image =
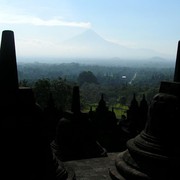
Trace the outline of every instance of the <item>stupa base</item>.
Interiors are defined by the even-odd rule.
[[[118,154],[117,158],[115,162],[116,167],[117,171],[111,171],[110,169],[109,173],[112,179],[113,180],[150,180],[151,178],[145,173],[141,171],[137,164],[130,155],[128,150],[127,150]]]

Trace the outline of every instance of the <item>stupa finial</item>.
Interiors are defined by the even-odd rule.
[[[12,92],[17,91],[18,87],[18,76],[17,69],[16,56],[15,47],[14,32],[9,30],[4,30],[2,33],[1,45],[0,54],[0,83],[1,91],[6,92]]]
[[[180,82],[180,42],[179,40],[178,45],[177,51],[176,62],[174,76],[174,82]]]

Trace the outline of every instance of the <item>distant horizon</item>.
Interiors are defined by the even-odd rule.
[[[175,62],[177,61],[170,59],[166,59],[158,57],[154,57],[147,59],[129,59],[129,60],[117,58],[118,57],[112,58],[56,58],[48,57],[50,58],[44,57],[39,58],[35,57],[18,57],[17,60],[17,64],[45,64],[49,65],[62,64],[75,64],[91,66],[97,66],[116,67],[134,67],[161,68],[174,68],[175,66]]]

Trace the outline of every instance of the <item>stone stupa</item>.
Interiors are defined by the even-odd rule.
[[[32,88],[27,88],[19,87],[18,78],[18,73],[17,68],[15,47],[14,32],[9,30],[2,31],[2,36],[0,54],[0,112],[1,134],[1,170],[0,179],[22,179],[31,180],[33,179],[50,180],[56,179],[63,180],[67,179],[68,174],[62,163],[60,165],[53,156],[50,146],[48,143],[46,134],[43,129],[43,112],[40,106],[36,103],[34,95]]]
[[[116,170],[109,170],[110,175],[113,180],[158,180],[162,179],[165,180],[169,180],[180,179],[179,169],[180,155],[179,127],[180,111],[180,46],[180,41],[178,45],[176,63],[174,77],[174,82],[161,82],[159,90],[159,93],[154,96],[150,105],[148,112],[148,119],[145,126],[144,130],[134,138],[130,139],[127,143],[127,150],[119,153],[117,157],[115,162]]]

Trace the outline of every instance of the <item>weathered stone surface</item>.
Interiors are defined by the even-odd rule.
[[[64,167],[57,163],[56,159],[53,159],[53,154],[50,147],[44,128],[43,119],[44,121],[44,115],[41,107],[36,103],[35,99],[34,94],[31,88],[19,88],[18,81],[16,58],[15,48],[14,35],[13,31],[3,31],[2,36],[1,46],[0,53],[0,106],[1,140],[1,168],[0,179],[20,179],[33,180],[31,179],[52,180],[63,180],[67,179],[67,172]]]
[[[72,107],[71,112],[65,112],[63,116],[64,117],[59,120],[56,130],[56,135],[55,140],[51,143],[53,151],[58,158],[63,161],[88,158],[107,156],[107,152],[106,151],[97,141],[93,131],[91,122],[89,121],[89,117],[87,113],[82,113],[80,110],[80,101],[79,88],[80,87],[76,86],[73,88]]]
[[[180,55],[180,47],[178,47],[174,79],[175,82],[161,82],[159,93],[154,96],[149,108],[148,119],[145,127],[143,131],[134,138],[127,141],[127,150],[119,154],[116,160],[116,164],[117,172],[126,180],[151,180],[166,179],[164,180],[180,179],[180,176],[178,171],[179,167],[180,157],[179,128],[180,110],[180,88],[179,77],[180,73],[179,69]],[[112,179],[117,179],[121,180],[122,178],[115,175],[110,171],[111,176],[112,174]]]
[[[118,153],[108,153],[108,155],[107,157],[103,157],[86,159],[72,161],[68,161],[64,163],[66,167],[69,167],[73,169],[76,175],[76,179],[79,180],[111,180],[111,178],[109,174],[109,169],[110,169],[114,172],[115,172],[115,168],[114,164],[115,158],[116,158]]]

